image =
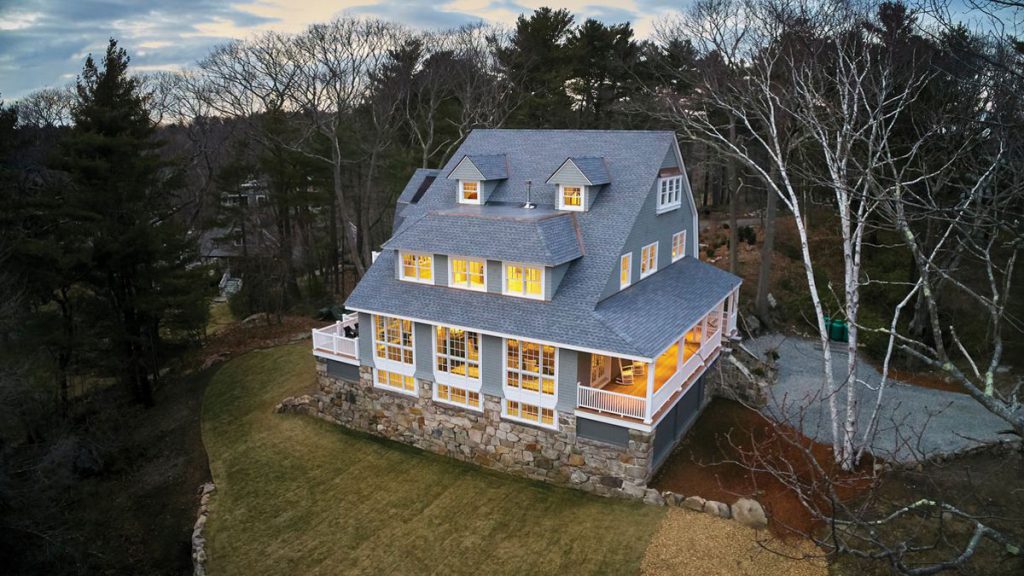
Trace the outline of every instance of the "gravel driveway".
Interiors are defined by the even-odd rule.
[[[1010,429],[1009,425],[986,410],[968,395],[925,388],[889,380],[883,398],[878,431],[871,443],[873,453],[886,459],[905,462],[918,458],[957,452],[977,445],[1016,438],[1011,434],[999,434]],[[778,354],[778,378],[764,412],[772,418],[801,428],[805,435],[825,443],[832,443],[831,427],[822,371],[822,357],[816,341],[773,334],[746,341],[743,346],[763,359],[766,351],[776,347]],[[876,388],[881,379],[880,373],[872,366],[862,360],[858,365],[858,376],[864,383],[857,383],[858,411],[861,422],[866,424],[876,400],[876,393],[867,387]],[[832,350],[835,379],[839,383],[844,376],[847,358],[845,351]],[[846,388],[839,393],[839,409],[845,414]]]

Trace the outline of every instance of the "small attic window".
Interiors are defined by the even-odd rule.
[[[465,180],[459,180],[459,202],[467,204],[481,204],[480,188],[481,184],[479,181]]]
[[[579,211],[585,210],[587,204],[586,200],[587,186],[567,185],[559,185],[558,204],[558,209],[564,210]]]
[[[673,176],[664,176],[659,179],[658,187],[657,212],[662,213],[681,207],[682,188],[682,175],[675,175]]]

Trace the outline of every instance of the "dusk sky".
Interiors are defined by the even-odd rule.
[[[524,0],[458,0],[433,2],[409,0],[254,0],[234,2],[215,0],[0,0],[0,98],[11,101],[42,87],[64,85],[76,79],[87,53],[102,54],[108,38],[114,37],[130,52],[134,71],[172,70],[190,65],[218,44],[267,30],[298,32],[310,24],[344,14],[382,17],[420,28],[443,28],[482,21],[512,26],[517,16],[545,5],[568,8],[580,20],[591,17],[610,23],[632,21],[639,36],[646,36],[659,16],[684,4],[685,0],[563,0],[558,3]]]

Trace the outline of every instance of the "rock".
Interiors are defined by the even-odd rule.
[[[761,322],[755,315],[751,314],[752,315],[745,316],[744,319],[747,328],[751,337],[755,337],[761,332],[762,328]]]
[[[765,529],[769,523],[763,508],[757,501],[746,498],[741,498],[732,505],[732,518],[746,526],[756,529]]]
[[[571,454],[569,457],[568,462],[570,466],[583,466],[585,461],[584,458],[581,454]]]
[[[709,514],[717,517],[727,519],[731,518],[730,507],[725,503],[717,501],[707,501],[704,507],[704,511]]]
[[[666,503],[664,496],[655,489],[649,487],[645,492],[643,501],[648,504],[659,506],[664,506]]]
[[[216,487],[212,482],[208,482],[203,484],[200,488],[200,495],[206,495],[215,491]]]
[[[570,476],[571,482],[578,484],[582,484],[588,480],[588,476],[581,471],[577,469],[572,472]]]
[[[250,327],[258,323],[268,323],[268,317],[266,313],[258,313],[251,315],[242,320],[241,324],[246,327]]]
[[[645,497],[646,493],[646,489],[643,486],[630,483],[623,483],[621,490],[628,496],[632,498],[637,498],[637,499]]]
[[[706,501],[702,497],[698,496],[691,496],[683,499],[682,507],[699,512],[703,512]]]
[[[669,491],[666,491],[663,495],[668,503],[675,506],[682,506],[682,504],[685,499],[683,495]]]
[[[612,476],[604,476],[600,478],[600,483],[605,486],[612,488],[620,488],[623,483],[621,478]]]
[[[778,307],[778,303],[776,299],[773,294],[769,292],[767,296],[767,300],[768,304],[771,309],[774,309]]]

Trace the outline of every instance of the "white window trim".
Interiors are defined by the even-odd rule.
[[[559,210],[574,211],[585,211],[587,206],[588,187],[584,185],[574,185],[558,184],[557,205]],[[568,186],[571,187],[577,187],[581,190],[580,194],[581,206],[570,206],[564,204],[564,188]]]
[[[553,406],[544,406],[531,402],[506,397],[502,399],[501,406],[501,418],[507,420],[515,422],[519,424],[551,430],[558,430],[559,411]],[[507,404],[508,401],[512,401],[517,402],[521,405],[526,404],[537,406],[538,410],[549,409],[553,412],[552,424],[547,424],[540,420],[535,421],[516,416],[513,416],[508,413]]]
[[[525,341],[542,346],[546,346],[538,341],[519,338],[503,338],[501,351],[502,357],[502,366],[501,381],[504,400],[511,400],[534,405],[544,408],[549,408],[556,411],[555,420],[557,424],[557,404],[559,388],[558,380],[559,366],[559,347],[551,346],[554,350],[554,373],[552,377],[554,388],[553,393],[549,395],[543,393],[543,384],[539,385],[538,391],[525,391],[521,388],[512,388],[507,385],[508,363],[507,341],[513,339],[521,342]],[[549,426],[527,420],[522,420],[515,417],[508,417],[514,420],[536,425]],[[502,401],[502,416],[506,416],[505,405]]]
[[[502,262],[502,295],[537,300],[545,300],[546,288],[546,271],[544,266],[533,265],[517,262]],[[507,274],[507,268],[510,266],[519,266],[524,268],[532,268],[541,270],[541,287],[539,295],[530,295],[526,290],[525,270],[524,269],[523,293],[515,293],[508,291]]]
[[[483,292],[487,291],[488,268],[486,259],[455,256],[449,256],[448,261],[448,286],[459,289]],[[465,260],[467,263],[467,281],[468,279],[468,262],[483,263],[483,287],[476,288],[469,284],[456,284],[454,280],[454,267],[453,260]]]
[[[401,281],[435,285],[436,271],[436,259],[434,255],[429,253],[400,250],[398,261],[398,274]],[[404,257],[407,255],[418,257],[423,256],[429,256],[431,260],[431,276],[429,280],[422,279],[417,276],[412,278],[405,276],[404,265]]]
[[[659,242],[656,241],[641,248],[640,269],[640,279],[645,278],[658,271],[658,256]],[[645,259],[644,256],[644,250],[653,247],[654,252],[653,267],[644,272],[643,267]]]
[[[418,397],[419,393],[419,381],[415,378],[411,372],[407,374],[397,370],[393,370],[386,367],[375,367],[372,376],[374,388],[408,396]],[[411,377],[413,380],[413,389],[409,390],[402,388],[398,388],[385,384],[378,383],[378,375],[381,370],[397,374],[403,377]]]
[[[682,201],[682,175],[676,175],[659,178],[656,191],[657,203],[657,213],[659,214],[671,211],[680,208]],[[668,185],[673,182],[675,185],[672,197],[666,202],[662,203],[662,187]]]
[[[483,181],[475,180],[458,180],[458,203],[479,205],[483,203]],[[464,196],[464,182],[475,182],[477,185],[477,197],[475,200],[471,199],[466,199]]]
[[[381,357],[377,355],[377,340],[376,342],[377,328],[376,324],[378,314],[372,315],[372,357],[375,367],[388,371],[410,376],[414,376],[416,363],[416,348],[415,321],[411,319],[394,316],[390,317],[402,320],[409,320],[412,324],[411,328],[412,340],[410,348],[412,353],[412,362],[408,364],[404,362],[389,359],[385,357]],[[416,381],[415,390],[418,391],[418,381]],[[374,375],[374,384],[376,387],[376,375]],[[394,390],[390,386],[385,389]]]
[[[672,262],[675,262],[682,258],[686,255],[686,230],[683,230],[672,235]],[[679,254],[675,254],[676,239],[680,237],[682,238],[681,244],[681,248]]]
[[[432,336],[432,368],[435,384],[432,391],[432,400],[451,406],[478,412],[482,412],[484,407],[484,396],[481,390],[482,386],[483,354],[483,335],[473,330],[478,336],[480,351],[477,363],[482,378],[473,379],[467,376],[459,376],[437,369],[438,348],[436,332],[438,328],[445,328],[452,329],[452,326],[431,326]],[[459,388],[468,392],[474,392],[480,394],[480,404],[478,408],[467,404],[461,404],[440,398],[438,394],[438,385],[443,385],[454,388]]]
[[[624,289],[631,285],[632,281],[632,252],[620,256],[619,280],[620,290]],[[625,282],[622,281],[623,259],[627,260],[627,268],[628,268]]]

